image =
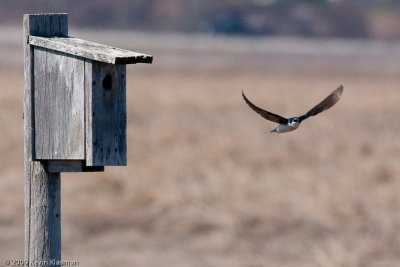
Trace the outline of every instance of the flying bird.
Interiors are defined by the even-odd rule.
[[[341,96],[343,91],[343,86],[341,85],[328,96],[318,104],[307,112],[307,113],[301,116],[289,118],[285,118],[279,115],[270,112],[265,110],[258,107],[248,100],[243,91],[242,90],[242,95],[245,101],[250,107],[252,109],[266,119],[279,124],[275,129],[270,132],[282,133],[296,130],[300,125],[302,121],[312,116],[314,116],[330,108],[337,103]]]

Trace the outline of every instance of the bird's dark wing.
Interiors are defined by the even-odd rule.
[[[285,118],[273,113],[267,111],[260,108],[256,106],[248,100],[243,91],[242,90],[242,95],[245,101],[250,107],[252,109],[266,119],[280,124],[286,124],[288,123],[288,119]]]
[[[337,89],[333,91],[333,92],[317,105],[310,110],[305,114],[299,117],[300,121],[304,120],[311,116],[314,116],[330,108],[338,102],[342,94],[343,90],[343,86],[341,84]]]

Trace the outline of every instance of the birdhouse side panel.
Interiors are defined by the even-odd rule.
[[[85,83],[86,105],[86,166],[122,166],[126,165],[126,78],[126,66],[109,64],[96,61],[86,60],[85,65]]]
[[[78,57],[46,49],[35,47],[34,52],[34,126],[35,137],[34,139],[35,147],[36,159],[49,160],[83,160],[85,155],[84,106],[84,60]]]

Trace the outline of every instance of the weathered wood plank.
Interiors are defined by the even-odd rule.
[[[83,160],[49,160],[51,161],[47,161],[47,171],[50,172],[103,172],[104,170],[104,166],[86,166],[85,161]]]
[[[82,172],[82,161],[80,160],[49,160],[51,161],[47,161],[47,171],[50,172]]]
[[[33,46],[29,45],[28,40],[29,35],[44,36],[68,36],[67,14],[48,14],[32,15],[26,14],[23,19],[24,67],[24,126],[25,134],[24,138],[25,192],[25,254],[24,258],[30,267],[32,261],[40,261],[61,260],[61,233],[60,192],[60,173],[48,173],[42,162],[35,161],[34,138],[35,111],[33,107],[34,98],[35,94],[34,89],[34,51]]]
[[[29,44],[73,55],[106,63],[119,64],[152,63],[152,56],[131,51],[117,48],[72,37],[60,38],[49,38],[34,36],[29,36]]]
[[[85,90],[86,112],[86,166],[117,166],[126,165],[126,81],[125,77],[126,73],[126,65],[115,65],[107,64],[96,61],[85,60]]]
[[[93,94],[91,88],[95,85],[96,81],[93,80],[92,75],[93,70],[92,69],[93,63],[92,65],[92,60],[85,59],[85,79],[84,77],[85,83],[85,153],[86,165],[93,166],[93,132],[92,134],[93,128],[92,126],[93,122],[93,114],[91,110]]]
[[[84,117],[84,61],[77,57],[51,50],[35,47],[34,56],[35,75],[34,80],[35,92],[34,101],[36,109],[35,112],[35,143],[36,159],[49,160],[53,159],[64,160],[73,160],[84,159],[85,148]]]
[[[34,152],[34,127],[33,129],[34,122],[33,113],[34,115],[33,106],[33,94],[32,90],[33,80],[33,47],[28,44],[28,39],[29,35],[32,31],[30,26],[35,27],[34,22],[31,22],[29,15],[24,15],[23,22],[23,36],[24,40],[23,44],[24,54],[24,114],[24,152],[25,160],[29,161],[35,159]]]
[[[33,84],[34,80],[33,71],[33,46],[29,44],[29,35],[42,36],[57,36],[64,37],[68,36],[67,14],[61,13],[59,14],[25,14],[23,18],[23,31],[24,63],[24,130],[25,134],[24,141],[25,146],[24,153],[27,160],[35,160],[34,139],[34,108],[33,104],[34,94]]]

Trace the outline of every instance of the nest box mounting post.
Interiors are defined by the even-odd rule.
[[[74,172],[103,171],[105,166],[126,166],[126,64],[145,63],[152,63],[152,56],[95,43],[68,36],[68,14],[26,14],[23,19],[24,35],[24,128],[25,134],[24,143],[25,165],[25,260],[29,261],[48,260],[61,260],[60,172]]]

